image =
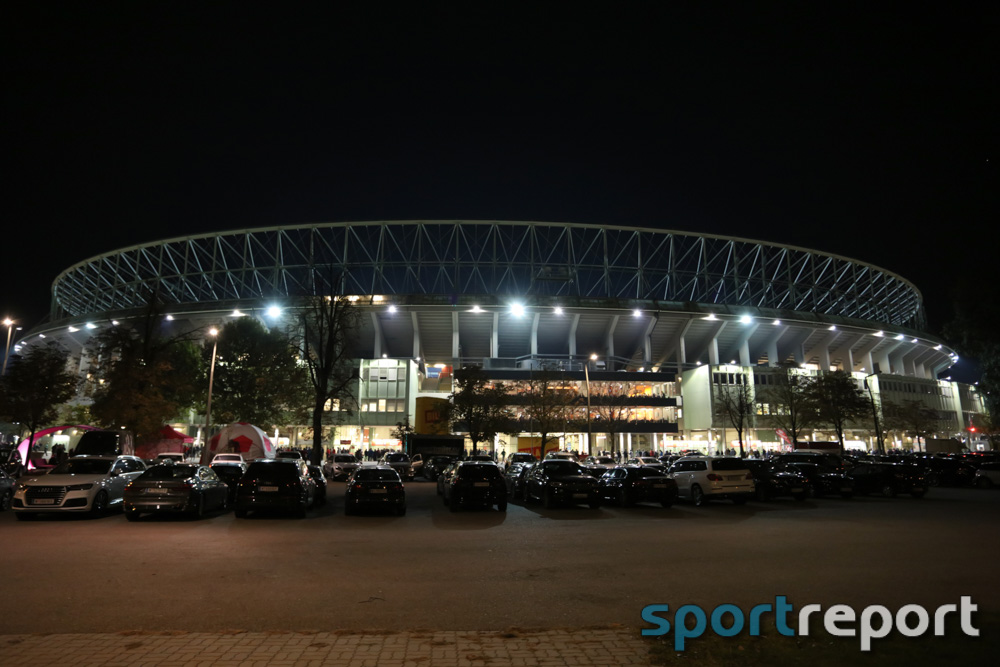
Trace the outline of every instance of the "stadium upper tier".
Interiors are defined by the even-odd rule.
[[[703,363],[773,364],[787,361],[859,371],[930,377],[954,363],[953,353],[926,332],[921,294],[913,284],[896,274],[859,261],[807,249],[746,239],[626,227],[532,222],[464,221],[384,221],[316,224],[232,231],[164,240],[113,251],[75,264],[55,278],[49,322],[26,335],[51,334],[76,347],[85,347],[91,333],[105,322],[140,313],[155,291],[176,327],[221,324],[235,309],[262,316],[270,306],[295,308],[295,297],[316,294],[354,296],[368,311],[356,341],[358,358],[415,357],[454,364],[481,363],[496,368],[528,368],[525,358],[578,359],[594,354],[606,358],[608,370],[682,370]]]
[[[893,273],[859,261],[807,249],[737,238],[637,228],[531,222],[466,221],[386,221],[378,222],[328,223],[231,231],[170,239],[115,250],[83,261],[62,272],[53,283],[52,320],[141,307],[155,286],[168,303],[182,304],[279,298],[309,294],[316,271],[342,276],[341,294],[456,297],[491,295],[510,298],[561,297],[576,299],[708,304],[806,312],[918,329],[925,326],[921,295],[912,283]]]

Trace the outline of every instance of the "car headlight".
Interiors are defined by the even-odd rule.
[[[88,490],[94,487],[94,483],[87,483],[83,484],[70,485],[66,487],[67,491]]]
[[[554,488],[560,488],[564,486],[564,483],[560,481],[553,481],[549,484]]]

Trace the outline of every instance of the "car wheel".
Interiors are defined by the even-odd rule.
[[[528,493],[527,486],[523,486],[520,491],[520,499],[523,504],[528,504],[530,500]]]
[[[506,512],[507,508],[507,503],[508,502],[504,501],[497,504],[497,508],[499,512]]]
[[[248,510],[236,509],[234,512],[236,518],[246,518],[248,514]]]
[[[453,512],[458,512],[460,509],[460,498],[457,493],[453,493],[452,497],[449,503],[446,497],[446,501],[449,505],[450,510]]]
[[[194,519],[200,519],[204,518],[205,512],[205,502],[203,494],[199,494],[198,499],[192,511],[192,515]]]
[[[25,521],[34,519],[34,514],[29,512],[16,512],[15,515],[17,520],[21,521]]]
[[[102,514],[107,510],[108,504],[108,495],[106,491],[100,490],[92,502],[91,509],[91,514],[96,516]]]
[[[885,484],[881,489],[882,496],[888,498],[892,498],[896,496],[897,492],[895,488],[890,484]]]
[[[623,489],[619,491],[618,498],[618,505],[622,507],[627,507],[630,503],[626,491]]]
[[[9,489],[0,498],[0,511],[8,511],[11,509],[12,501],[12,493]]]
[[[125,516],[128,521],[137,521],[141,515],[141,511],[129,507],[125,507],[124,512]]]
[[[699,485],[694,485],[691,490],[691,497],[692,503],[696,506],[701,506],[705,504],[706,500],[703,492]]]

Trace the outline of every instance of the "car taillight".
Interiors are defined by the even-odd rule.
[[[723,477],[714,473],[711,473],[707,475],[707,479],[711,481],[723,481]]]
[[[356,490],[361,490],[363,487],[363,485],[359,483],[355,483],[352,487]]]

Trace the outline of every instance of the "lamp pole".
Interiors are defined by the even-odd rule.
[[[879,421],[877,408],[872,389],[867,379],[878,375],[873,373],[866,376],[864,382],[864,386],[868,391],[873,412],[873,417],[876,433],[879,454],[885,454],[884,443]]]
[[[12,329],[14,321],[8,317],[3,320],[3,324],[7,327],[8,332],[7,333],[6,345],[2,371],[0,375],[5,375],[7,365],[9,356],[9,352],[11,343]]]
[[[201,463],[208,463],[209,441],[208,435],[211,422],[211,404],[214,379],[214,371],[216,360],[218,337],[218,330],[214,327],[209,330],[209,335],[213,337],[213,344],[206,407],[206,419],[202,446]]]
[[[589,363],[597,359],[596,354],[592,354],[589,361],[585,362],[584,371],[585,369],[585,382],[587,394],[587,422],[588,436],[587,443],[589,455],[593,456],[593,444],[591,414],[591,390],[589,378]]]

